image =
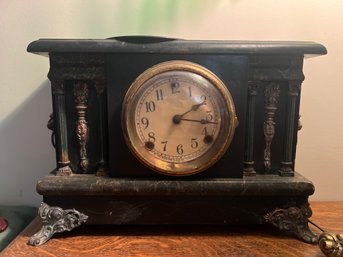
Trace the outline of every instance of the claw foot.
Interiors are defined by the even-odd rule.
[[[51,207],[43,202],[38,211],[40,218],[42,219],[43,225],[41,229],[29,239],[28,244],[34,246],[41,245],[48,241],[55,233],[60,233],[66,231],[70,231],[74,228],[79,226],[87,221],[88,217],[87,215],[81,213],[74,209],[68,209],[64,210],[59,207]]]
[[[269,213],[264,216],[266,222],[271,224],[283,231],[294,235],[305,242],[313,244],[318,242],[318,236],[313,233],[309,228],[308,223],[308,218],[311,217],[312,213],[308,203],[303,205],[300,207],[292,207],[285,209],[276,209],[272,212]]]

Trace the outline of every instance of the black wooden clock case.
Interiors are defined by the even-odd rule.
[[[299,109],[301,84],[304,79],[302,69],[304,57],[326,54],[326,49],[322,45],[310,42],[203,41],[182,40],[148,37],[121,37],[102,40],[57,40],[43,39],[32,42],[28,47],[29,52],[47,56],[50,60],[50,69],[48,74],[52,87],[53,114],[47,126],[53,131],[52,137],[56,150],[57,169],[37,183],[37,191],[42,195],[46,204],[40,210],[41,216],[58,208],[60,212],[74,208],[84,215],[82,221],[91,224],[233,224],[240,223],[257,224],[270,223],[295,235],[308,242],[315,242],[318,238],[308,229],[307,220],[311,215],[307,197],[315,192],[312,183],[294,171],[297,136],[299,127]],[[159,174],[141,164],[130,152],[124,141],[121,124],[121,114],[123,98],[131,83],[144,71],[154,65],[169,60],[185,60],[199,64],[213,72],[225,83],[233,98],[239,123],[230,146],[220,161],[207,170],[195,175],[183,177],[172,177]],[[38,236],[34,239],[40,243],[45,240]]]

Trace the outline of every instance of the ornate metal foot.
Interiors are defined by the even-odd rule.
[[[266,222],[271,224],[288,233],[292,234],[296,236],[300,239],[308,243],[318,243],[318,236],[313,233],[309,228],[308,223],[308,219],[312,214],[309,204],[305,204],[300,207],[291,207],[287,209],[277,209],[269,213],[264,216]]]
[[[74,209],[70,209],[64,210],[59,207],[51,207],[43,202],[38,211],[40,218],[42,219],[43,225],[41,229],[29,239],[28,244],[35,246],[44,244],[46,242],[56,233],[60,233],[66,231],[70,231],[74,228],[79,226],[87,221],[88,217]]]

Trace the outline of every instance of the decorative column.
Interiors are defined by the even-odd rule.
[[[256,171],[254,169],[254,156],[253,152],[254,146],[254,128],[255,110],[256,106],[255,106],[257,91],[257,82],[255,81],[249,81],[248,84],[248,92],[247,109],[246,120],[245,141],[244,162],[244,166],[243,175],[246,176],[251,176],[256,175]]]
[[[105,87],[106,81],[104,80],[95,80],[94,82],[94,86],[96,90],[98,102],[99,104],[99,112],[100,134],[100,149],[98,167],[97,165],[96,174],[98,176],[108,176],[108,168],[107,164],[105,160],[107,160],[107,147],[106,143],[107,141],[105,127],[106,129],[106,114],[105,109],[106,111],[105,92]]]
[[[269,83],[271,84],[266,85],[265,90],[265,110],[264,133],[265,139],[264,162],[265,170],[267,173],[270,169],[271,167],[271,144],[274,137],[275,131],[275,124],[274,119],[275,113],[277,109],[278,100],[280,93],[279,85],[274,82]]]
[[[79,165],[83,173],[87,173],[89,164],[86,147],[88,140],[88,124],[86,120],[86,116],[88,97],[88,85],[84,82],[77,82],[74,86],[74,94],[76,106],[75,107],[77,111],[77,116],[78,118],[76,128],[76,133],[79,145],[79,158],[80,160]]]
[[[64,176],[72,174],[68,152],[67,124],[66,116],[65,97],[65,85],[63,80],[55,79],[51,79],[52,91],[53,104],[54,114],[53,112],[54,118],[54,130],[55,134],[56,146],[57,168],[56,175],[60,176]]]
[[[279,174],[282,176],[294,176],[293,160],[294,140],[294,135],[296,126],[296,122],[298,122],[299,118],[298,114],[296,114],[296,105],[299,95],[302,81],[293,80],[289,82],[288,91],[287,106],[286,129],[284,139],[283,159],[281,163],[280,168]]]

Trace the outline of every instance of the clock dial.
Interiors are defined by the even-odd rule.
[[[152,155],[163,161],[170,161],[177,163],[193,160],[208,150],[213,142],[217,137],[221,121],[218,104],[216,100],[212,98],[206,87],[207,81],[196,74],[189,75],[182,72],[168,72],[155,78],[158,82],[150,81],[154,84],[148,88],[139,100],[135,112],[136,128],[141,142],[145,142],[145,145]]]
[[[236,123],[234,107],[230,94],[223,83],[209,71],[201,66],[183,61],[172,61],[157,65],[143,73],[132,85],[126,95],[123,106],[123,131],[129,147],[137,158],[152,169],[170,175],[189,175],[206,169],[219,159],[227,148],[231,141]]]

